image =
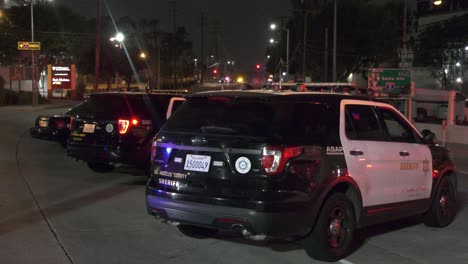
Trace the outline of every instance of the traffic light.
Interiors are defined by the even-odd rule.
[[[261,65],[260,64],[256,64],[256,69],[260,69],[261,67]]]
[[[215,75],[218,73],[217,69],[214,69],[213,72],[214,76]]]

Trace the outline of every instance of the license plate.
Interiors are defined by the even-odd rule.
[[[39,120],[39,126],[42,127],[47,127],[48,125],[48,121],[46,120]]]
[[[186,157],[184,167],[185,170],[194,171],[204,172],[208,172],[210,164],[211,158],[210,156],[199,155],[187,154]]]
[[[94,133],[95,128],[95,124],[84,124],[83,131],[85,133]]]
[[[179,182],[174,180],[165,179],[163,178],[159,178],[158,183],[159,181],[159,184],[167,186],[176,187],[178,188],[179,186]]]

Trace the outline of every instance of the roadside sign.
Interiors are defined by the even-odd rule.
[[[18,44],[18,50],[41,50],[41,46],[40,42],[33,42],[23,41],[19,41]]]
[[[375,96],[380,97],[409,97],[411,92],[411,70],[407,69],[394,69],[375,68],[369,69],[368,78],[368,88],[373,90]]]

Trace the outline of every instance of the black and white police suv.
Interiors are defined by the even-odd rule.
[[[131,165],[142,168],[149,172],[152,139],[175,108],[185,100],[179,94],[160,91],[156,93],[122,92],[108,92],[93,94],[83,103],[81,111],[70,118],[70,135],[67,146],[67,153],[70,157],[87,162],[89,168],[94,171],[100,173],[111,171],[116,164],[122,164]]]
[[[398,111],[391,105],[362,97],[340,94],[305,92],[220,91],[193,94],[165,124],[153,140],[152,153],[152,177],[148,182],[146,193],[147,212],[169,222],[179,224],[179,229],[187,231],[187,227],[209,230],[231,230],[240,232],[246,237],[257,240],[272,237],[303,238],[305,250],[313,258],[329,261],[336,261],[348,255],[354,246],[356,228],[415,215],[422,215],[426,226],[443,227],[452,222],[456,213],[456,197],[457,181],[454,164],[447,149],[434,143],[429,132],[425,137]]]

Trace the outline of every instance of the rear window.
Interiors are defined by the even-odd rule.
[[[79,115],[85,113],[86,109],[85,103],[81,103],[73,107],[64,114],[66,115]]]
[[[222,135],[228,135],[256,137],[265,137],[285,141],[292,144],[298,144],[323,142],[336,142],[338,138],[339,115],[335,110],[325,103],[315,102],[280,102],[233,100],[208,100],[192,99],[183,104],[164,126],[163,130],[170,132],[195,133]]]
[[[159,120],[164,123],[167,109],[171,96],[172,95],[145,95],[107,94],[92,95],[87,101],[74,112],[88,112],[98,116],[115,117],[117,118],[122,117],[129,117],[136,116],[142,119],[146,119]]]
[[[131,96],[128,97],[129,99],[130,110],[132,115],[138,115],[148,118],[156,116],[165,118],[167,109],[172,95],[156,95]]]
[[[123,96],[116,94],[101,94],[97,95],[93,95],[86,101],[85,105],[86,111],[98,115],[112,115],[112,116],[116,115],[118,116],[127,115],[128,111],[128,106]]]

